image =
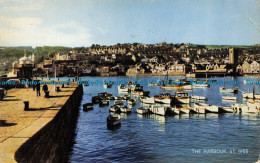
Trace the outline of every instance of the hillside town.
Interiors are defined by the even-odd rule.
[[[84,76],[159,76],[163,76],[167,75],[172,76],[177,76],[198,77],[207,75],[212,76],[235,75],[259,75],[260,71],[260,46],[256,45],[249,48],[243,48],[233,47],[213,49],[206,48],[202,46],[195,46],[191,44],[172,44],[162,43],[151,45],[135,43],[133,44],[119,44],[111,46],[107,46],[93,45],[88,48],[83,48],[80,50],[72,50],[68,53],[64,53],[58,52],[45,58],[42,63],[35,64],[34,54],[27,56],[26,51],[24,56],[17,62],[12,62],[12,71],[7,76],[16,76],[20,78],[41,77],[52,77],[56,75],[57,77]],[[0,62],[0,67],[6,65],[11,63]]]

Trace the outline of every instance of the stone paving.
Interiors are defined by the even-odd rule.
[[[5,162],[15,162],[14,155],[18,148],[27,140],[40,130],[44,126],[53,119],[58,112],[68,99],[77,87],[77,83],[74,82],[69,86],[66,85],[65,88],[61,88],[61,92],[54,91],[54,85],[48,85],[50,93],[50,98],[44,98],[44,93],[41,88],[41,96],[36,96],[36,89],[34,92],[32,88],[28,88],[12,89],[8,91],[8,95],[0,102],[0,163]],[[24,111],[24,101],[29,101],[29,111]]]

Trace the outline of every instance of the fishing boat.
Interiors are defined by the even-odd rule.
[[[248,93],[244,93],[243,91],[242,96],[243,94],[243,98],[252,99],[260,99],[260,94]]]
[[[241,113],[251,113],[256,114],[254,113],[259,113],[260,111],[259,105],[255,106],[242,104],[234,104],[231,106],[236,112]]]
[[[136,100],[134,99],[130,99],[126,102],[128,102],[128,105],[135,105],[136,104]]]
[[[140,99],[142,103],[150,104],[154,104],[155,102],[154,98],[152,96],[152,98],[144,96],[141,96]]]
[[[229,101],[236,101],[237,98],[235,97],[224,96],[223,95],[222,100]]]
[[[100,97],[98,96],[93,96],[92,99],[92,103],[97,104],[99,103],[100,99]]]
[[[180,113],[189,114],[190,112],[190,108],[181,107],[183,108],[179,108]]]
[[[121,96],[115,96],[114,99],[117,100],[123,100],[125,98]]]
[[[123,99],[126,100],[130,99],[130,95],[124,95]]]
[[[205,108],[206,113],[207,112],[214,113],[219,113],[219,108],[221,107],[214,105],[213,105],[202,103],[194,103],[194,107],[201,108]]]
[[[134,87],[134,83],[130,81],[127,83],[127,85],[129,88],[133,88]]]
[[[141,107],[137,109],[137,113],[140,114],[145,114],[149,113],[149,109],[146,107]]]
[[[223,93],[238,93],[238,87],[231,89],[223,87],[219,87],[220,92]]]
[[[109,128],[113,128],[117,126],[120,126],[121,124],[121,119],[120,115],[116,114],[110,114],[107,118],[107,127]]]
[[[148,96],[150,92],[149,91],[145,91],[143,90],[143,86],[141,86],[138,84],[136,84],[132,89],[131,93],[133,94],[131,95],[139,95],[137,96],[142,95],[140,96],[144,95],[142,96]]]
[[[231,107],[220,107],[221,111],[227,113],[233,113],[234,111],[235,110]]]
[[[100,107],[101,106],[109,105],[109,101],[107,100],[101,100],[99,103]]]
[[[208,79],[204,80],[200,80],[196,79],[191,83],[193,83],[192,86],[194,88],[206,88],[210,87],[210,84],[208,84]]]
[[[123,84],[122,84],[118,86],[118,91],[124,93],[128,93],[130,91],[129,88],[128,88]]]
[[[171,95],[168,93],[161,93],[158,95],[154,96],[154,101],[158,103],[169,104],[171,103]]]
[[[113,84],[112,83],[111,81],[104,81],[103,84],[104,88],[111,88]]]
[[[172,97],[172,103],[177,104],[189,104],[190,103],[190,99],[191,99],[189,95],[188,97],[188,93],[184,92],[175,92],[175,93]]]
[[[124,107],[120,107],[120,111],[123,113],[128,113],[132,111],[132,108],[131,107],[123,106]]]
[[[159,115],[163,115],[163,117],[166,113],[167,109],[167,107],[160,106],[156,106],[152,105],[149,109],[152,113]]]
[[[176,107],[169,107],[169,111],[170,109],[174,114],[179,115],[180,113],[180,109]]]
[[[175,81],[170,80],[163,83],[167,83],[169,84],[164,84],[160,87],[166,90],[184,90],[182,89],[188,90],[192,90],[192,86],[189,81],[183,80],[184,79],[181,79],[177,80],[173,80]]]
[[[206,109],[202,106],[198,105],[195,106],[194,104],[194,107],[191,108],[192,111],[198,114],[205,114],[206,113]]]
[[[93,104],[94,103],[87,103],[83,105],[83,111],[89,111],[94,109]]]
[[[115,100],[115,105],[123,105],[123,100]]]
[[[98,93],[98,96],[112,96],[112,94],[107,92],[101,92],[103,93]]]
[[[191,98],[191,99],[198,100],[208,100],[207,97],[201,96],[192,95]]]
[[[120,106],[118,105],[114,105],[109,107],[109,111],[114,112],[119,112],[120,110]]]

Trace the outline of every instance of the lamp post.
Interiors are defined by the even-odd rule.
[[[54,74],[55,72],[55,83],[56,81],[56,62],[54,61],[55,70]],[[56,89],[56,84],[54,84],[54,92]]]

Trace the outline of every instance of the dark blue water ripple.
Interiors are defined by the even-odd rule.
[[[73,150],[70,158],[71,162],[182,162],[254,162],[258,160],[260,149],[259,131],[260,127],[259,115],[220,114],[193,115],[171,116],[162,117],[164,116],[150,115],[144,116],[136,114],[136,110],[140,105],[139,101],[131,114],[121,114],[122,121],[121,128],[113,131],[106,128],[106,118],[109,114],[108,107],[100,107],[96,104],[93,111],[83,112],[81,107],[80,115],[78,120],[77,133]],[[224,85],[213,85],[207,89],[194,89],[187,93],[196,95],[207,96],[209,100],[205,103],[224,106],[229,106],[233,103],[226,102],[222,102],[222,97],[219,91],[218,87]],[[114,95],[118,95],[117,89],[114,85],[111,89],[105,89],[101,86],[90,86],[84,88],[83,104],[91,101],[91,97],[97,95],[98,92],[109,91]],[[212,149],[224,149],[228,151],[233,149],[237,151],[244,149],[248,150],[248,154],[233,154],[229,153],[217,154],[208,154],[204,153],[198,154],[194,153],[193,149],[199,150]],[[241,82],[240,89],[244,91],[252,90],[252,86],[243,85],[243,80],[260,80],[259,78],[243,78],[245,77],[233,78],[227,77],[226,80],[237,80]],[[157,87],[144,86],[144,89],[151,91],[152,96],[162,92],[169,92],[173,95],[174,91],[164,91]],[[139,80],[156,80],[160,77],[138,77]],[[240,91],[239,94],[235,95],[240,103],[247,103],[243,99]],[[82,78],[82,80],[107,80],[107,78]],[[129,80],[125,77],[109,78],[109,80]],[[260,93],[260,87],[256,85],[256,93]],[[223,78],[213,78],[216,80],[223,80]],[[231,88],[233,86],[226,86]]]

